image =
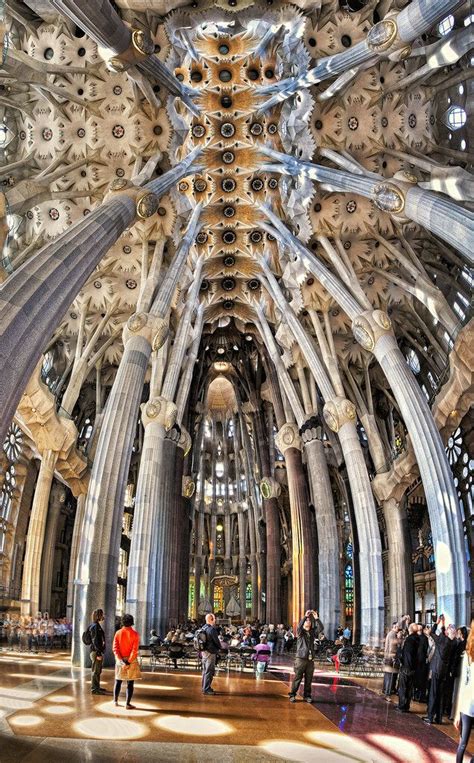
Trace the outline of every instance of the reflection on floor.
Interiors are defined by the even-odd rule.
[[[136,684],[134,700],[137,710],[125,711],[123,696],[119,708],[114,707],[111,695],[91,696],[87,673],[70,667],[68,654],[37,656],[0,653],[0,762],[5,763],[64,761],[71,763],[86,761],[207,761],[210,756],[226,763],[278,760],[327,763],[409,763],[453,763],[455,743],[438,729],[426,727],[416,716],[398,716],[391,705],[364,687],[319,671],[315,675],[313,690],[316,705],[302,703],[290,704],[287,697],[288,685],[279,679],[288,677],[288,668],[283,664],[270,673],[257,678],[252,673],[220,672],[214,682],[218,697],[203,697],[200,690],[200,674],[192,670],[164,671],[144,674],[144,679]],[[113,671],[105,670],[102,685],[111,692],[113,684]]]

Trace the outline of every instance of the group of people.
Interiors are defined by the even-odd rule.
[[[237,626],[233,625],[219,626],[218,630],[222,650],[226,650],[230,647],[235,648],[254,648],[260,644],[263,636],[271,654],[283,654],[292,649],[295,637],[292,626],[268,624],[261,624],[257,621],[248,625]],[[199,627],[197,621],[190,621],[169,631],[162,640],[154,630],[150,631],[149,645],[168,645],[178,643],[184,646],[193,641],[195,634]]]
[[[456,762],[461,763],[470,736],[474,713],[474,669],[470,669],[474,656],[474,620],[471,624],[470,633],[465,626],[457,628],[451,624],[446,625],[444,615],[441,615],[431,627],[409,622],[410,618],[406,615],[400,622],[394,622],[385,640],[383,693],[387,696],[398,692],[398,712],[409,713],[412,699],[427,704],[427,712],[423,719],[426,724],[442,724],[443,715],[453,721],[461,736]]]
[[[474,619],[469,634],[466,628],[446,624],[442,614],[431,627],[411,623],[408,615],[393,624],[385,640],[383,693],[388,697],[398,692],[398,712],[409,713],[412,699],[427,703],[427,713],[423,720],[427,724],[441,724],[445,714],[453,721],[461,736],[455,763],[461,763],[470,737],[474,714]],[[300,685],[304,681],[303,700],[312,703],[312,685],[318,641],[323,635],[324,627],[316,610],[308,610],[298,624],[295,637],[291,629],[254,624],[237,628],[226,626],[217,628],[214,614],[207,614],[202,629],[194,623],[168,633],[163,640],[152,630],[150,640],[157,644],[187,643],[191,638],[200,650],[202,669],[202,692],[204,696],[215,695],[212,686],[218,655],[231,647],[253,647],[256,661],[263,655],[267,664],[273,652],[285,647],[285,634],[290,633],[296,640],[294,675],[289,694],[290,703],[296,701]],[[132,700],[135,680],[140,677],[138,658],[140,638],[131,615],[124,615],[120,628],[115,634],[112,647],[116,662],[115,673],[114,700],[117,706],[123,681],[127,681],[126,708],[133,709]],[[93,612],[92,622],[83,638],[90,646],[92,676],[91,690],[94,695],[108,693],[100,685],[100,677],[106,645],[105,634],[101,624],[105,615],[100,609]],[[348,642],[349,632],[339,634],[342,643]]]
[[[37,617],[31,617],[6,614],[0,622],[2,642],[6,642],[10,650],[37,652],[42,651],[50,651],[54,648],[68,649],[71,645],[72,633],[72,622],[66,618],[52,618],[46,613],[38,613]]]

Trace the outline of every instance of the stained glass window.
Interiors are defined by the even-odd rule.
[[[345,614],[347,618],[352,617],[353,615],[354,597],[353,570],[352,563],[348,563],[345,568]]]
[[[252,603],[252,585],[251,583],[247,583],[246,588],[246,609],[247,611],[251,611]]]
[[[216,585],[214,589],[214,593],[213,608],[214,613],[224,612],[224,594],[222,586]]]

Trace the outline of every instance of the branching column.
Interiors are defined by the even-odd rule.
[[[65,491],[63,485],[57,484],[52,488],[49,500],[49,505],[44,542],[41,560],[40,610],[50,612],[51,602],[51,591],[53,580],[53,571],[56,546],[56,540],[61,507],[64,503],[65,499]]]
[[[147,218],[157,211],[158,197],[167,192],[174,183],[190,172],[190,167],[197,154],[193,152],[177,166],[149,184],[148,190],[133,187],[122,190],[114,190],[104,203],[85,218],[78,221],[33,255],[0,286],[0,366],[10,369],[0,385],[0,408],[2,415],[0,422],[0,442],[4,439],[9,423],[12,419],[21,396],[46,344],[57,327],[59,316],[64,315],[91,273],[108,250],[125,230],[138,218]]]
[[[57,457],[56,450],[44,450],[42,457],[30,517],[23,570],[21,598],[21,613],[25,616],[35,615],[39,611],[40,599],[41,571],[41,560],[45,537],[45,532],[48,510],[48,505]]]
[[[292,567],[293,589],[292,603],[293,613],[292,619],[294,626],[307,609],[314,607],[315,583],[315,550],[313,546],[313,536],[311,530],[311,517],[309,507],[309,500],[301,453],[302,444],[296,425],[287,423],[278,433],[276,440],[278,448],[285,458],[287,472],[291,518],[292,538]]]
[[[425,397],[409,368],[393,334],[389,317],[381,310],[363,312],[353,320],[353,334],[364,348],[373,352],[390,383],[399,408],[409,432],[423,483],[429,513],[436,563],[437,593],[437,608],[444,613],[448,622],[464,622],[468,619],[469,578],[465,550],[462,519],[452,475],[441,438]]]

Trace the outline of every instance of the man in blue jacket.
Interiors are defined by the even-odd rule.
[[[314,662],[315,650],[314,641],[324,629],[318,614],[315,610],[308,610],[297,626],[297,637],[296,656],[294,668],[295,675],[289,695],[290,702],[295,702],[297,693],[302,680],[304,676],[304,700],[310,704],[312,701],[312,680],[314,672]]]

